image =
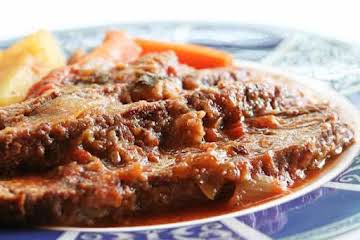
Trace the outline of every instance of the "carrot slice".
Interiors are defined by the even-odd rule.
[[[223,67],[227,66],[232,65],[233,59],[231,55],[227,53],[214,49],[202,46],[190,44],[186,44],[165,42],[143,39],[136,38],[135,41],[142,49],[142,54],[153,52],[160,52],[165,51],[172,50],[176,53],[178,57],[180,62],[199,69],[204,68]]]
[[[125,32],[117,31],[111,31],[106,33],[105,37],[102,44],[94,49],[89,53],[82,56],[78,58],[76,63],[83,64],[93,60],[103,60],[113,62],[116,64],[119,63],[127,63],[132,61],[138,58],[141,52],[141,48],[134,42],[132,38],[128,36]]]

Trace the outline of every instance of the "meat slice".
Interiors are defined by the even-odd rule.
[[[47,91],[59,88],[68,85],[79,85],[100,84],[100,85],[112,83],[128,83],[139,79],[142,75],[149,76],[155,76],[158,78],[175,77],[194,70],[191,68],[180,64],[174,52],[165,52],[160,54],[148,54],[129,64],[119,64],[115,66],[111,62],[101,61],[100,63],[92,64],[91,63],[85,65],[81,64],[75,64],[55,70],[42,79],[41,81],[34,85],[30,91],[29,98],[35,97],[40,95]]]
[[[127,65],[119,66],[70,66],[53,72],[37,85],[27,100],[19,104],[0,108],[0,187],[0,223],[50,223],[67,225],[124,224],[131,216],[216,201],[222,201],[241,206],[284,192],[298,180],[306,178],[309,170],[322,168],[327,161],[340,153],[354,141],[354,133],[348,125],[338,118],[337,113],[329,104],[311,96],[300,87],[278,80],[271,75],[238,68],[196,70],[180,64],[173,52],[146,55]]]
[[[145,146],[164,148],[177,145],[201,144],[204,140],[213,141],[211,135],[226,133],[233,138],[241,137],[244,118],[276,113],[290,107],[303,107],[312,103],[297,89],[289,88],[283,84],[269,81],[256,81],[252,79],[229,77],[234,74],[224,74],[221,83],[210,82],[192,90],[182,89],[182,81],[189,78],[187,71],[182,75],[174,76],[174,71],[168,72],[169,66],[179,67],[176,56],[170,52],[159,55],[151,55],[145,56],[124,69],[117,72],[117,76],[105,83],[83,79],[81,85],[74,80],[84,77],[78,74],[50,90],[37,97],[30,98],[25,102],[0,109],[0,149],[3,153],[0,157],[1,175],[11,175],[13,171],[41,170],[71,161],[76,161],[79,148],[106,159],[120,158],[118,147],[112,147],[116,143],[109,141],[102,135],[111,133],[117,141],[132,145],[142,153]],[[220,70],[216,69],[203,76],[204,82],[211,78],[211,74],[217,75]],[[179,142],[172,137],[174,134],[179,136]],[[143,159],[144,152],[137,157]],[[199,130],[191,129],[191,124]],[[232,128],[237,124],[237,132]],[[104,140],[95,140],[101,136]],[[235,69],[226,70],[233,73]],[[183,131],[189,132],[181,136]],[[128,148],[121,149],[126,152]],[[173,132],[174,128],[179,132]]]
[[[264,104],[259,97],[257,102],[252,102],[240,95],[229,100],[228,92],[238,92],[236,88],[226,89],[222,92],[196,91],[175,99],[162,100],[154,102],[148,102],[140,101],[127,104],[122,103],[119,99],[129,95],[129,90],[126,85],[96,86],[87,88],[79,87],[70,87],[57,94],[53,93],[49,96],[40,96],[36,103],[31,99],[26,111],[11,117],[7,116],[2,119],[3,128],[0,132],[0,150],[4,153],[0,157],[0,167],[4,170],[2,174],[18,169],[42,169],[60,164],[64,161],[77,160],[72,158],[72,152],[78,148],[97,145],[98,141],[88,140],[113,130],[116,140],[139,145],[155,145],[146,139],[153,137],[155,142],[165,143],[158,147],[170,146],[174,143],[182,145],[186,142],[191,144],[203,142],[203,138],[206,130],[218,131],[222,132],[223,128],[230,128],[233,122],[241,124],[242,117],[248,115],[255,116],[269,112],[273,113],[280,110],[280,104],[272,107],[270,103]],[[105,139],[103,144],[93,148],[103,151],[107,150],[113,143]],[[199,126],[199,130],[189,131],[189,136],[183,134],[191,123]],[[296,104],[293,102],[288,103],[279,98],[279,102],[287,104]],[[178,135],[182,140],[178,142],[173,135]],[[65,153],[68,158],[62,158]],[[3,112],[10,112],[4,108]],[[177,129],[178,134],[172,130]],[[35,108],[29,111],[33,105]]]
[[[128,217],[150,212],[170,209],[209,202],[215,199],[221,200],[230,199],[229,204],[246,204],[252,201],[260,200],[269,194],[281,193],[297,179],[306,178],[306,170],[321,168],[326,160],[339,154],[342,148],[351,144],[353,135],[346,125],[339,122],[325,112],[314,112],[291,117],[280,117],[281,126],[276,129],[253,128],[251,134],[239,139],[214,143],[203,143],[197,146],[186,147],[180,150],[158,150],[157,161],[135,161],[122,166],[112,165],[100,158],[95,158],[86,162],[72,162],[57,167],[47,173],[26,176],[0,181],[0,220],[4,222],[52,223],[70,225],[87,225],[112,223],[124,224]]]

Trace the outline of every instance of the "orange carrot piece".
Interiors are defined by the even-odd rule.
[[[231,55],[227,53],[215,49],[197,45],[165,42],[143,39],[136,38],[135,41],[142,49],[142,55],[151,52],[160,52],[165,51],[172,50],[176,53],[178,57],[180,62],[199,69],[204,68],[223,67],[227,66],[232,65],[233,59]]]
[[[117,31],[111,31],[106,33],[105,37],[102,44],[94,49],[89,53],[81,57],[77,61],[77,63],[82,64],[90,61],[99,59],[102,60],[113,62],[116,64],[127,63],[132,61],[138,58],[141,52],[141,48],[136,44],[132,38],[128,36],[125,32]]]

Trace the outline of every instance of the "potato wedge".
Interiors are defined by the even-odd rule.
[[[22,101],[26,96],[29,88],[50,70],[41,63],[33,56],[27,53],[23,53],[13,58],[0,61],[0,106],[8,105],[14,103]]]
[[[40,62],[47,66],[51,69],[59,67],[65,65],[66,60],[64,55],[60,48],[60,47],[55,38],[50,32],[44,31],[39,31],[34,33],[15,43],[7,49],[3,51],[3,57],[6,58],[11,56],[13,57],[25,52],[35,57]]]
[[[44,31],[40,31],[28,36],[0,52],[0,105],[2,106],[22,101],[26,97],[27,93],[31,86],[52,70],[65,65],[65,58],[56,40],[51,33]]]

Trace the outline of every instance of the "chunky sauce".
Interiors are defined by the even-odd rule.
[[[97,227],[113,227],[136,226],[144,226],[166,224],[174,223],[197,220],[218,216],[231,213],[253,207],[284,197],[305,187],[318,180],[318,178],[324,175],[342,160],[336,157],[326,161],[326,165],[322,169],[310,170],[306,173],[307,177],[303,180],[298,180],[289,188],[287,193],[269,195],[260,200],[256,199],[252,200],[247,198],[247,204],[240,206],[232,206],[226,201],[210,201],[204,206],[189,206],[188,208],[173,210],[173,211],[157,213],[153,212],[130,218],[125,222],[120,225],[113,225],[109,226],[108,224],[104,225],[99,224]]]

